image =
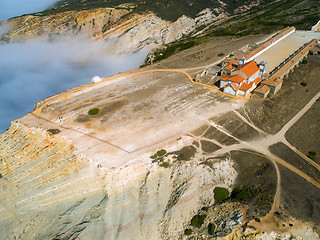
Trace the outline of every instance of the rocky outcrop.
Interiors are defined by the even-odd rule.
[[[230,188],[236,177],[232,162],[228,160],[215,162],[212,168],[195,162],[186,161],[174,162],[168,167],[160,167],[157,162],[151,163],[150,159],[118,169],[104,169],[91,162],[77,150],[71,142],[52,130],[48,131],[26,126],[16,121],[0,138],[1,174],[0,184],[2,189],[0,197],[1,204],[0,213],[0,223],[1,239],[135,239],[177,239],[182,237],[185,227],[201,207],[214,204],[213,190],[217,185]]]
[[[92,36],[101,35],[101,32],[109,25],[113,23],[121,17],[129,13],[129,11],[124,9],[102,8],[98,9],[81,11],[70,11],[53,14],[40,14],[26,15],[8,20],[0,23],[10,29],[7,33],[3,34],[0,39],[7,42],[23,41],[40,37],[48,38],[55,35],[76,35],[80,34]]]
[[[11,28],[8,32],[0,36],[0,40],[7,42],[23,41],[39,37],[49,38],[55,35],[85,35],[98,39],[102,39],[109,42],[110,48],[115,53],[129,53],[134,52],[146,47],[151,48],[177,40],[195,31],[201,26],[206,25],[212,22],[227,18],[227,14],[223,10],[218,8],[213,11],[208,9],[201,11],[195,19],[185,16],[181,16],[176,22],[171,22],[163,20],[151,12],[138,14],[126,9],[100,8],[101,9],[78,11],[69,11],[51,15],[36,14],[23,16],[11,19],[1,24]]]

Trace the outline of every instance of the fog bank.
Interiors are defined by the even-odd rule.
[[[6,20],[13,17],[19,16],[25,14],[37,12],[42,11],[53,5],[55,3],[59,1],[57,0],[0,0],[0,21]]]
[[[118,56],[110,54],[108,50],[108,45],[104,42],[96,42],[83,39],[70,39],[60,39],[50,42],[43,40],[39,40],[22,43],[13,43],[0,45],[0,133],[4,132],[10,125],[10,122],[24,115],[33,109],[35,103],[45,98],[50,96],[91,81],[92,77],[96,76],[105,77],[121,72],[137,68],[141,65],[148,51],[141,51],[135,54]]]

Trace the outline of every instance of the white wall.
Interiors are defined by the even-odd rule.
[[[230,85],[228,87],[224,88],[224,93],[231,94],[229,95],[237,96],[237,92],[235,91],[234,90]]]
[[[250,77],[249,76],[248,83],[253,81],[260,76],[259,75],[260,70],[259,70],[255,73]]]

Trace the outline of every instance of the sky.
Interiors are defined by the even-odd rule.
[[[29,13],[38,12],[46,9],[51,6],[55,3],[59,1],[57,0],[0,0],[0,21],[6,20],[13,17],[18,16]]]
[[[23,116],[34,108],[34,104],[43,99],[74,87],[90,82],[94,76],[106,77],[121,72],[137,68],[142,64],[147,54],[147,51],[141,51],[137,53],[129,55],[112,55],[108,53],[108,43],[102,41],[98,42],[81,38],[60,38],[49,42],[43,39],[39,39],[22,43],[18,43],[0,44],[0,133],[4,132],[10,126],[10,122],[18,118]]]

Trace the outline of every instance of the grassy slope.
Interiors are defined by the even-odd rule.
[[[173,21],[177,20],[182,14],[192,17],[196,16],[200,11],[206,8],[212,8],[221,7],[217,0],[62,0],[55,5],[53,9],[42,12],[42,14],[50,14],[56,12],[71,10],[77,10],[92,9],[100,7],[115,7],[121,4],[126,3],[131,3],[136,5],[134,10],[137,12],[153,11],[160,17],[163,19]],[[246,3],[250,3],[250,0],[224,0],[223,2],[227,4],[223,9],[232,14],[233,10]]]
[[[246,14],[235,16],[228,21],[217,27],[212,28],[207,34],[217,36],[223,36],[227,35],[234,36],[242,36],[250,34],[269,33],[283,28],[287,26],[294,26],[298,29],[309,29],[319,20],[320,12],[319,0],[281,0],[254,8]]]

